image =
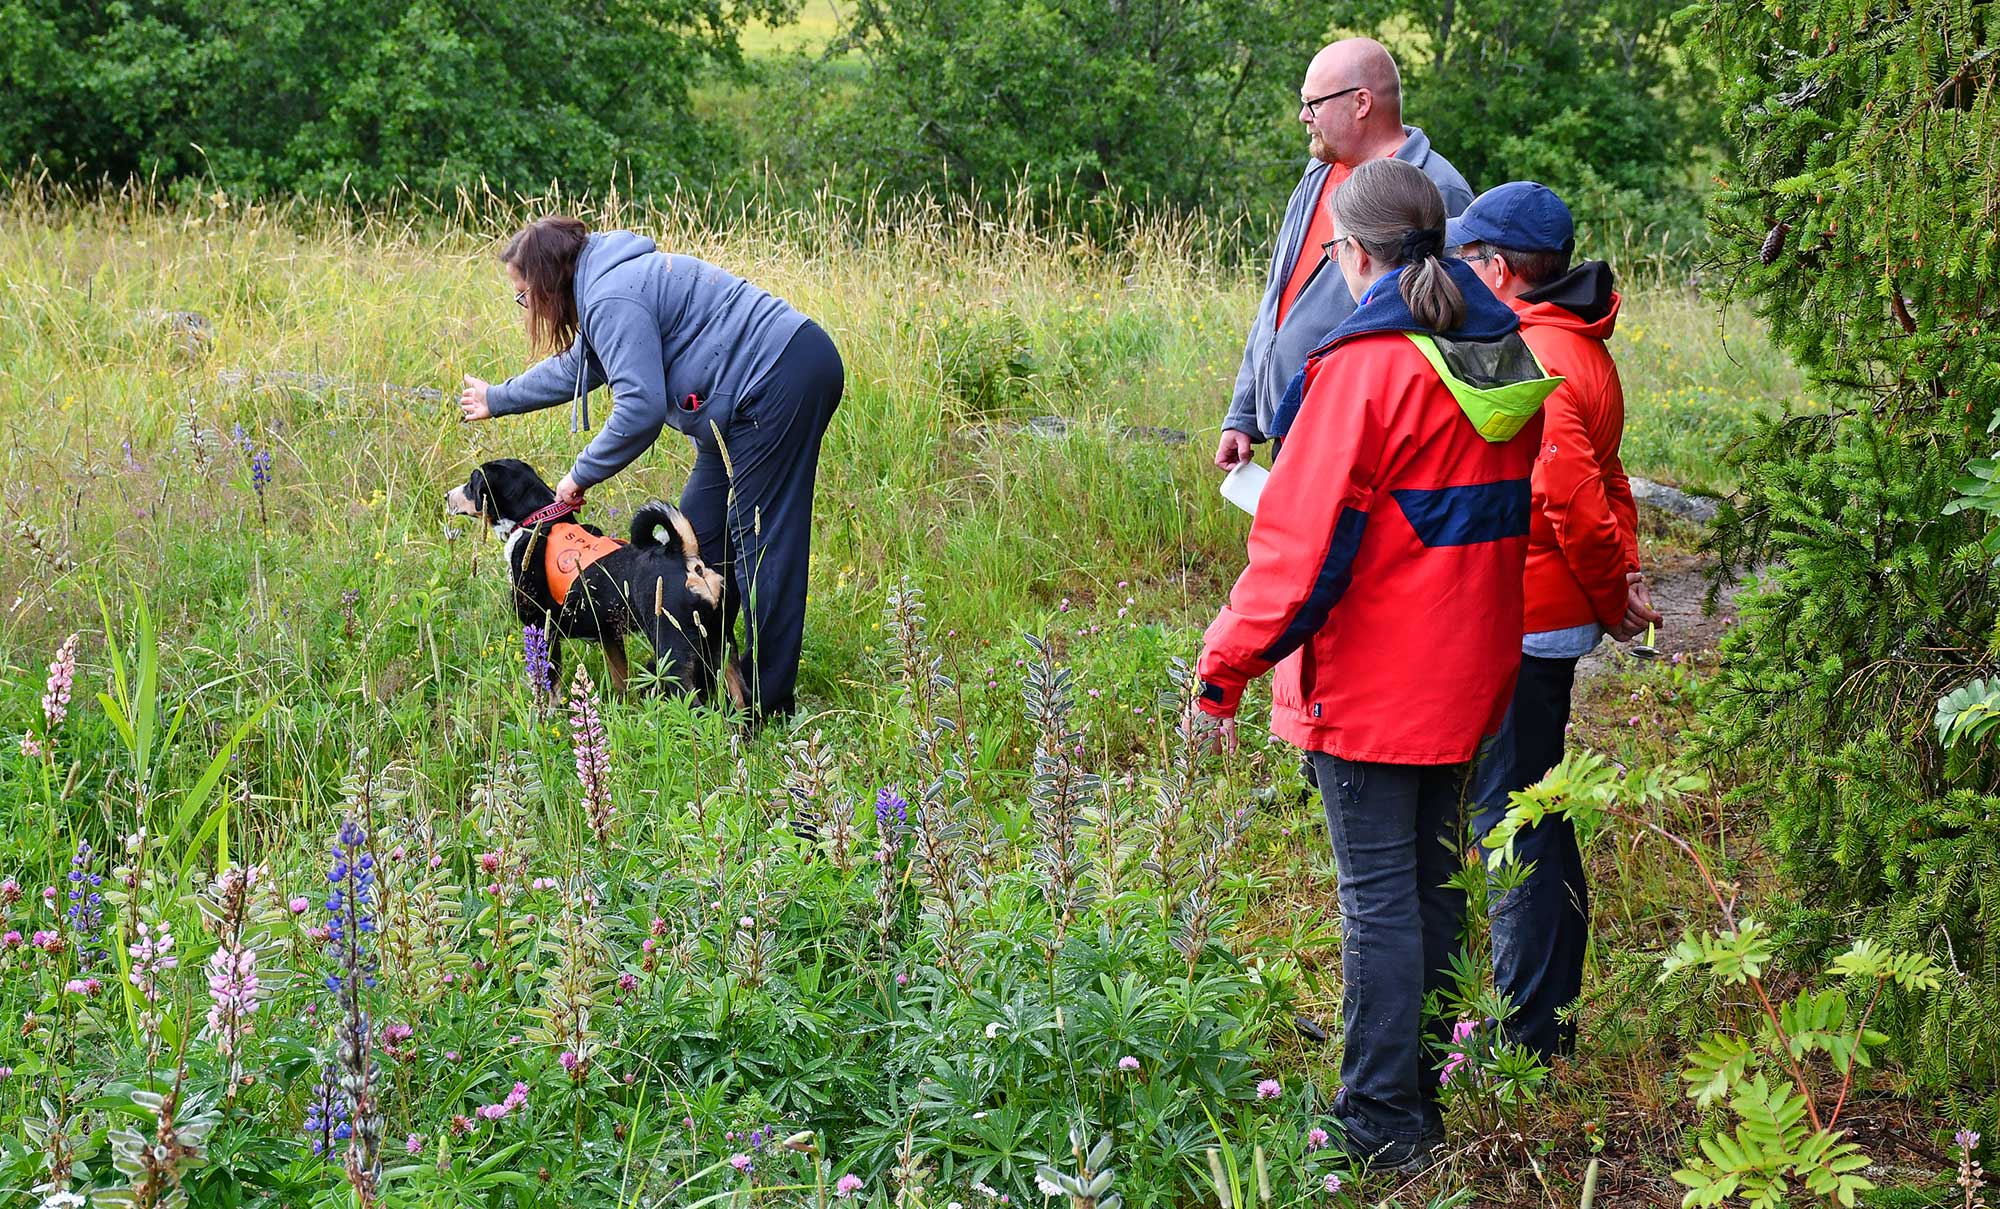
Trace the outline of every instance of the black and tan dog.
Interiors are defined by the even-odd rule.
[[[445,497],[449,511],[481,518],[505,541],[508,574],[518,619],[547,629],[552,675],[559,674],[562,640],[571,639],[601,643],[617,691],[626,692],[630,677],[623,639],[636,633],[651,645],[653,682],[693,695],[707,703],[743,704],[743,685],[732,661],[727,659],[721,597],[723,578],[703,562],[692,528],[676,507],[658,501],[641,506],[633,516],[628,542],[565,515],[551,516],[555,492],[524,462],[508,459],[484,463]]]

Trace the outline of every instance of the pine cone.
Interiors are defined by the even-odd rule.
[[[1760,249],[1760,262],[1764,265],[1770,265],[1783,250],[1786,238],[1791,228],[1788,223],[1778,222],[1770,230],[1762,242]]]

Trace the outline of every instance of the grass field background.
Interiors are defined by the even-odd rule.
[[[460,880],[466,921],[489,921],[475,859],[492,841],[471,801],[496,751],[520,749],[541,773],[528,824],[538,873],[595,880],[605,911],[598,1076],[566,1080],[550,1046],[514,1044],[541,999],[541,973],[504,979],[470,930],[449,970],[482,969],[478,987],[382,1007],[424,1021],[422,1077],[392,1107],[391,1128],[443,1146],[449,1122],[520,1078],[537,1086],[529,1153],[588,1203],[623,1204],[629,1190],[725,1186],[725,1129],[830,1127],[838,1159],[883,1189],[913,1126],[812,1104],[806,1069],[895,1107],[878,1059],[839,1055],[878,1036],[913,1054],[956,1053],[1067,1003],[1073,1045],[949,1094],[910,1075],[908,1113],[937,1113],[931,1152],[1029,1196],[1027,1153],[1062,1131],[1044,1109],[1009,1116],[1014,1160],[994,1166],[988,1111],[1086,1098],[1115,1129],[1132,1190],[1200,1186],[1204,1145],[1268,1145],[1293,1201],[1316,1196],[1324,1160],[1249,1092],[1263,1075],[1306,1090],[1329,1084],[1333,1052],[1301,1042],[1290,1014],[1338,1019],[1329,855],[1285,749],[1259,739],[1208,768],[1185,842],[1202,845],[1256,811],[1248,832],[1208,851],[1203,894],[1155,912],[1165,887],[1105,827],[1159,827],[1159,787],[1171,780],[1174,659],[1189,659],[1242,562],[1245,519],[1222,503],[1210,458],[1258,281],[1201,225],[1134,221],[1113,248],[1044,233],[1026,221],[924,205],[762,214],[722,227],[685,207],[586,206],[596,225],[631,227],[769,287],[827,326],[847,359],[848,387],[821,459],[801,720],[741,742],[719,720],[661,700],[605,703],[621,830],[594,843],[574,796],[564,722],[530,703],[494,542],[443,512],[441,496],[483,458],[523,456],[555,479],[581,444],[560,410],[466,427],[452,403],[462,373],[501,379],[527,365],[520,318],[492,256],[518,218],[564,200],[443,220],[417,206],[370,216],[203,201],[46,199],[20,190],[0,205],[0,406],[11,597],[0,619],[6,734],[36,731],[43,664],[65,633],[85,632],[75,711],[59,760],[0,754],[16,825],[0,841],[0,871],[54,883],[81,837],[104,851],[144,824],[163,861],[199,871],[223,857],[215,834],[174,823],[210,755],[268,701],[228,771],[222,846],[267,865],[282,888],[313,885],[358,755],[401,787],[395,835],[430,835]],[[1069,676],[1071,746],[1105,781],[1087,846],[1120,882],[1088,916],[1120,941],[1065,976],[1025,943],[979,991],[910,1007],[886,978],[943,979],[919,929],[902,952],[866,947],[869,882],[831,883],[786,828],[802,743],[820,733],[862,817],[878,787],[920,788],[926,767],[891,596],[906,583],[925,594],[929,651],[952,678],[951,709],[977,736],[964,755],[979,833],[1001,854],[995,929],[1029,934],[1041,901],[1035,756],[1055,750],[1024,695],[1036,676],[1022,633],[1044,634]],[[1634,955],[1678,934],[1691,886],[1668,865],[1603,855],[1599,912],[1609,998],[1589,1008],[1603,1047],[1520,1127],[1543,1156],[1466,1151],[1437,1182],[1498,1197],[1574,1192],[1593,1146],[1609,1136],[1623,1205],[1662,1196],[1685,1114],[1663,1095],[1678,1025],[1619,989],[1651,983]],[[1635,283],[1614,349],[1626,374],[1629,468],[1700,490],[1727,489],[1726,447],[1757,418],[1795,402],[1799,383],[1747,319],[1676,287]],[[307,979],[271,1003],[270,1078],[225,1133],[257,1190],[306,1199],[331,1186],[295,1141],[316,1068]],[[1180,1097],[1121,1099],[1119,1051],[1154,1035],[1105,1022],[1094,965],[1221,995],[1156,1034],[1162,1064],[1229,1020],[1213,1069],[1228,1118],[1202,1121],[1193,1056]],[[34,1078],[132,1079],[147,1059],[118,1016],[79,1010],[1,1054],[0,1123],[42,1114]],[[1666,759],[1687,716],[1688,666],[1618,674],[1586,712],[1579,734],[1624,761]],[[704,974],[635,1002],[604,990],[618,969],[637,977],[648,915],[707,905],[784,922],[784,939],[723,940],[687,960]],[[143,782],[92,693],[114,691],[113,653],[139,650],[142,604],[158,626],[160,708],[186,710],[184,726]],[[590,499],[586,515],[613,528],[642,500],[676,496],[691,459],[671,436]],[[479,1191],[478,1166],[507,1145],[499,1128],[464,1142],[423,1195]],[[560,981],[569,908],[537,898],[522,939]],[[1182,964],[1188,902],[1215,904],[1217,943]],[[1667,822],[1698,835],[1722,824],[1705,798]],[[1648,558],[1683,558],[1686,539],[1649,525]],[[46,1015],[40,990],[0,981],[8,1006]],[[147,909],[194,930],[185,902],[161,891]],[[655,1101],[620,1089],[614,1050]],[[1335,1205],[1397,1191],[1370,1181]],[[291,958],[309,970],[320,957],[293,938]],[[24,1187],[39,1158],[11,1151]]]

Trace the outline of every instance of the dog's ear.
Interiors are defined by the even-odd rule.
[[[554,500],[554,493],[529,464],[515,459],[500,459],[484,463],[473,476],[481,483],[482,493],[477,499],[490,520],[507,520],[517,524]]]

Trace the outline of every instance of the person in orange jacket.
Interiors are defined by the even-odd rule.
[[[1539,444],[1541,403],[1556,383],[1543,374],[1518,331],[1519,323],[1463,263],[1445,259],[1445,202],[1420,168],[1391,158],[1363,163],[1333,192],[1334,234],[1327,247],[1359,304],[1311,355],[1277,409],[1275,431],[1287,440],[1262,494],[1248,537],[1249,562],[1204,638],[1197,708],[1221,720],[1226,742],[1246,683],[1274,669],[1272,733],[1306,750],[1317,774],[1336,860],[1342,928],[1344,1050],[1334,1111],[1340,1144],[1357,1160],[1403,1169],[1422,1167],[1442,1134],[1438,1076],[1444,1030],[1424,1021],[1425,996],[1447,987],[1465,916],[1464,895],[1446,885],[1455,872],[1470,761],[1501,723],[1519,666],[1523,569],[1529,538],[1531,465]]]
[[[1500,740],[1476,777],[1474,833],[1483,835],[1506,814],[1509,793],[1537,782],[1562,758],[1576,663],[1608,634],[1624,642],[1661,617],[1651,608],[1638,559],[1635,504],[1619,455],[1624,418],[1622,384],[1607,345],[1621,304],[1609,265],[1596,259],[1571,267],[1575,229],[1569,209],[1553,191],[1536,182],[1515,181],[1490,189],[1448,225],[1447,240],[1490,290],[1517,313],[1524,337],[1546,371],[1563,379],[1545,403],[1542,442],[1532,475],[1532,514],[1525,574],[1521,669]],[[1563,1012],[1579,996],[1588,941],[1588,884],[1572,825],[1554,817],[1519,835],[1515,856],[1528,870],[1525,881],[1493,899],[1491,914],[1495,984],[1512,1007],[1501,1032],[1544,1058],[1573,1050],[1576,1028]]]

